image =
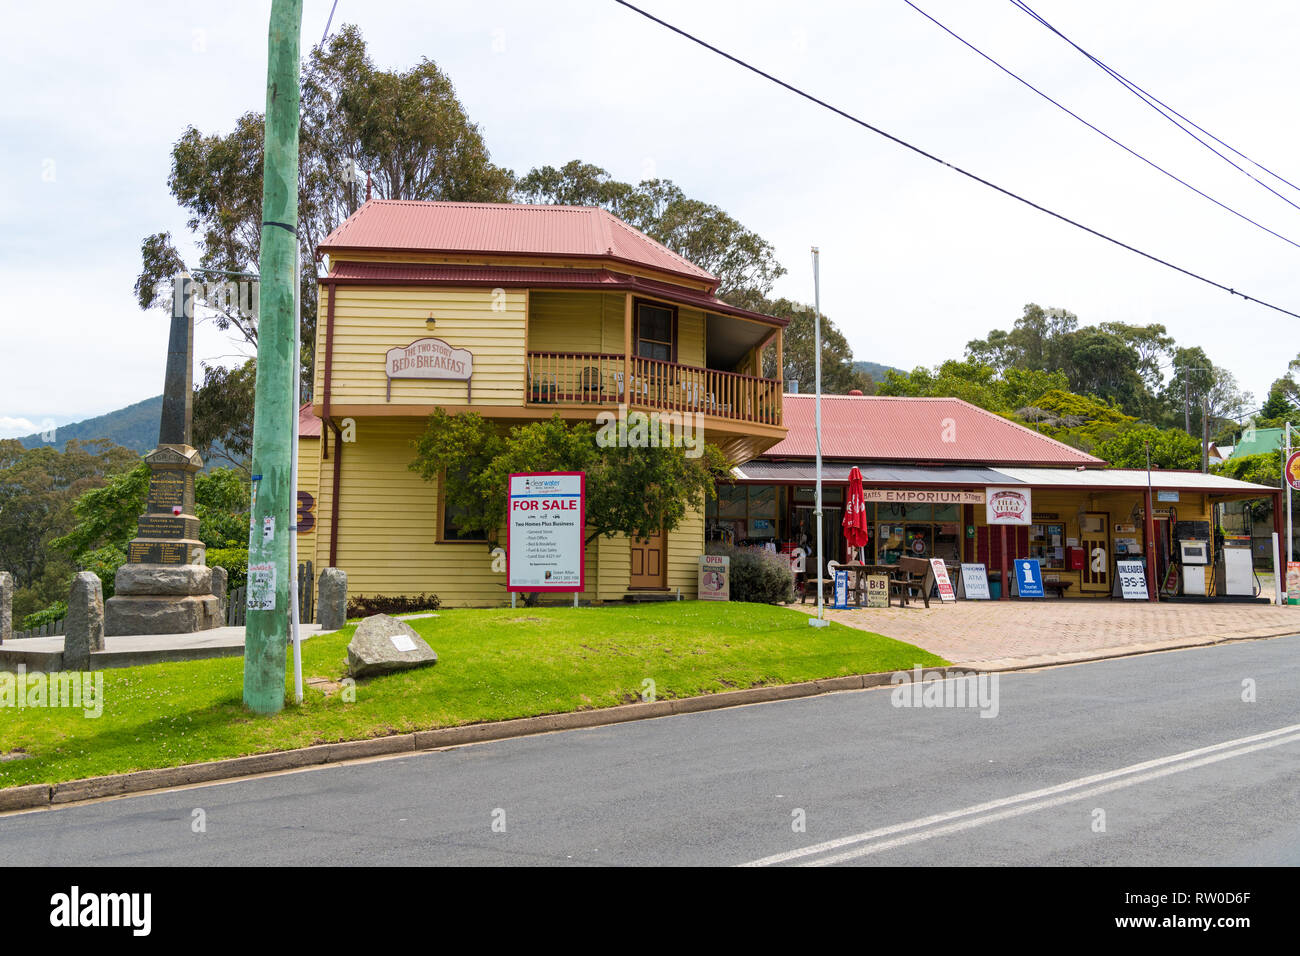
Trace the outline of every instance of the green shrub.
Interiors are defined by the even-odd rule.
[[[794,580],[788,558],[782,555],[759,548],[746,548],[710,542],[706,553],[728,556],[730,560],[729,588],[731,601],[773,604],[788,603],[795,599]]]
[[[49,624],[66,617],[67,611],[67,601],[59,601],[54,604],[42,610],[27,615],[23,618],[20,630],[26,631],[34,629],[46,624]]]
[[[220,567],[226,570],[228,577],[228,586],[231,590],[246,586],[248,557],[247,548],[214,548],[206,551],[206,561],[209,567]]]
[[[127,562],[127,556],[119,547],[109,545],[86,552],[79,556],[79,563],[82,569],[95,573],[101,581],[103,596],[105,600],[113,596],[115,591],[115,576],[118,569]]]
[[[357,595],[349,598],[347,612],[349,618],[366,617],[377,614],[385,614],[392,615],[417,611],[436,610],[440,607],[440,600],[436,594],[421,594],[417,596],[391,596],[379,595],[371,596]]]

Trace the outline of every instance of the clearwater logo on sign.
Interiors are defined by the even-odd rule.
[[[1017,525],[1031,525],[1032,508],[1031,503],[1031,494],[1029,489],[987,488],[986,520],[987,524]]]

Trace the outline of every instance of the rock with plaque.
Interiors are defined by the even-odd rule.
[[[199,537],[199,521],[194,512],[194,476],[203,466],[200,455],[190,444],[192,384],[192,284],[178,278],[173,299],[173,313],[158,446],[143,458],[151,471],[145,511],[137,520],[137,536],[128,544],[127,563],[116,572],[114,596],[106,602],[106,635],[190,633],[221,625],[220,601],[212,592],[212,571],[206,566],[205,549]]]

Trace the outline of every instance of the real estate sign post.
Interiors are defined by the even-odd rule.
[[[510,475],[508,490],[507,547],[507,591],[514,592],[579,592],[585,588],[585,473],[520,473]]]

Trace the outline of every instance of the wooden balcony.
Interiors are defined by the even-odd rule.
[[[778,380],[755,377],[722,370],[695,367],[634,356],[627,360],[623,354],[542,352],[528,352],[527,400],[530,405],[615,406],[624,402],[630,407],[707,415],[729,421],[777,426],[782,426],[782,383]]]

